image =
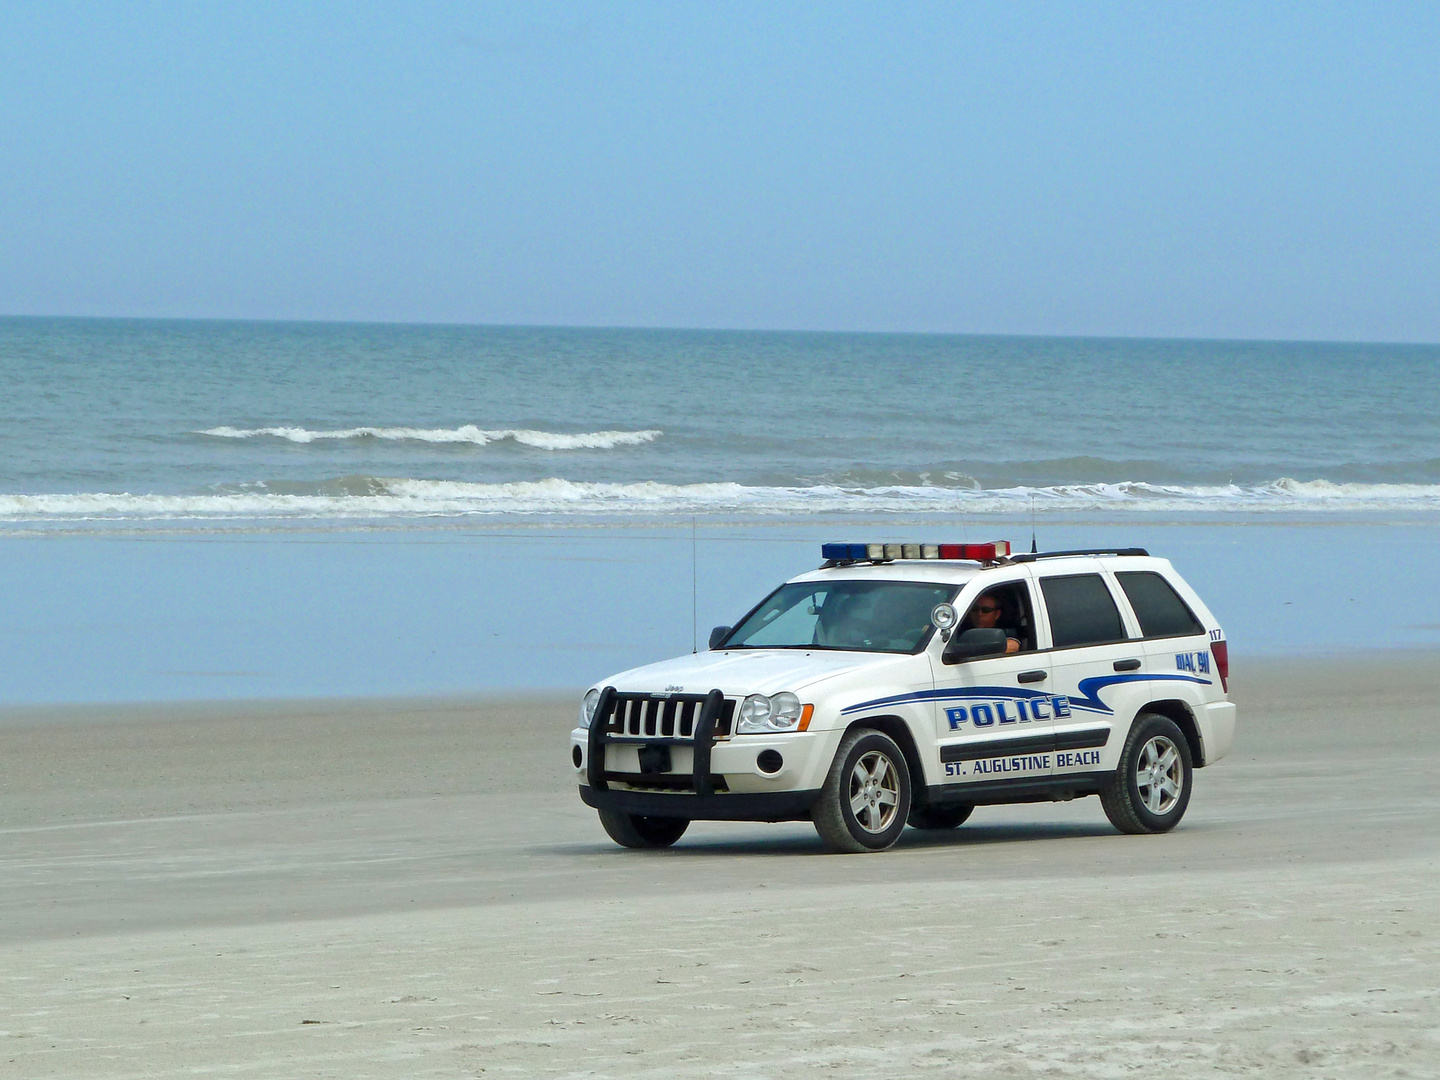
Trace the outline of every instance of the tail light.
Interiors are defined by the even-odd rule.
[[[1215,666],[1222,683],[1222,690],[1228,694],[1228,676],[1229,672],[1228,651],[1228,643],[1224,640],[1212,641],[1210,647],[1215,662]]]

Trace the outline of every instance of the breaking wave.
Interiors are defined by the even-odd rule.
[[[749,486],[727,482],[691,484],[578,482],[560,479],[492,484],[361,476],[341,478],[314,485],[285,484],[281,491],[261,483],[207,494],[104,494],[0,495],[0,521],[19,522],[199,520],[303,520],[437,518],[485,515],[642,516],[649,518],[711,514],[778,516],[893,514],[1029,514],[1032,504],[1042,512],[1197,513],[1214,514],[1440,512],[1440,485],[1357,484],[1281,479],[1257,485],[1171,486],[1137,482],[987,489],[900,485],[868,487],[814,486]]]
[[[274,438],[300,444],[329,440],[361,440],[368,439],[401,442],[409,441],[433,444],[465,444],[479,446],[508,441],[543,450],[607,449],[651,443],[664,433],[660,430],[620,431],[611,430],[582,433],[561,433],[527,429],[482,429],[475,425],[463,425],[456,428],[373,427],[369,426],[332,430],[314,430],[301,427],[281,426],[247,429],[224,426],[198,431],[193,434],[225,439]]]

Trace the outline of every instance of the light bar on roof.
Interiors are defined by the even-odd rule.
[[[822,545],[822,556],[825,560],[836,562],[912,560],[957,560],[987,562],[1009,557],[1011,550],[1009,541],[998,541],[981,544],[851,543],[827,543]]]

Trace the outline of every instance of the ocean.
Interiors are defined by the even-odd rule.
[[[1440,508],[1440,346],[372,325],[0,319],[0,528],[86,530],[120,526],[365,522],[403,528],[518,519],[665,521],[678,517],[807,520],[817,515],[957,518],[979,515],[1425,515]]]
[[[1248,655],[1440,646],[1440,346],[62,319],[1,319],[0,340],[0,704],[499,693],[578,688],[628,666],[690,650],[785,578],[817,564],[823,540],[1010,541],[1018,547],[1143,546],[1172,559],[1225,624],[1239,677]]]

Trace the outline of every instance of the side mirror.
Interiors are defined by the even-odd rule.
[[[1002,655],[1006,652],[1008,636],[1003,628],[971,628],[958,635],[947,645],[942,656],[942,663],[953,664],[982,657],[994,655]]]
[[[713,651],[729,634],[732,628],[726,625],[715,626],[710,633],[708,648]]]

